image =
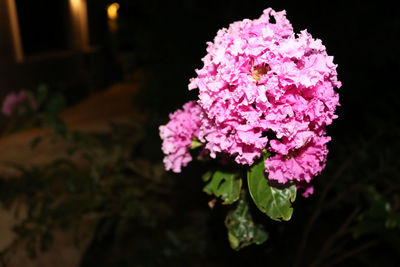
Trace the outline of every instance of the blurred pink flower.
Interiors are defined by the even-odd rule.
[[[27,93],[23,90],[18,93],[13,91],[7,95],[3,102],[2,109],[2,111],[3,115],[8,116],[12,116],[13,114],[20,105],[24,103],[28,103],[33,110],[37,110],[37,105],[36,101],[32,98],[29,97]]]

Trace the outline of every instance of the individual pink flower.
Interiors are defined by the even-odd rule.
[[[190,101],[183,106],[183,110],[177,110],[169,116],[170,120],[167,124],[159,127],[160,134],[162,141],[162,151],[164,152],[165,156],[163,161],[167,170],[171,170],[177,173],[181,172],[181,167],[187,165],[192,159],[189,150],[191,148],[193,139],[199,137],[199,129],[201,125],[200,116],[203,109],[193,101]]]
[[[314,186],[311,184],[309,184],[304,182],[302,183],[296,183],[296,188],[298,189],[302,189],[303,191],[302,196],[306,198],[307,198],[314,193]]]
[[[3,115],[7,116],[11,116],[21,104],[26,103],[28,103],[33,110],[37,109],[37,104],[35,100],[34,99],[29,97],[26,91],[20,91],[19,93],[13,92],[9,93],[6,97],[3,102],[2,111]]]

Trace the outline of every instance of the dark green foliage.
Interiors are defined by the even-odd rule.
[[[249,245],[254,244],[260,245],[265,242],[268,238],[268,233],[266,232],[261,224],[257,224],[254,222],[250,212],[250,207],[248,203],[246,198],[246,194],[242,193],[240,199],[237,204],[236,208],[228,214],[225,221],[225,225],[227,229],[228,233],[228,237],[230,244],[233,249],[238,250]]]
[[[66,101],[63,95],[57,92],[51,91],[47,85],[41,84],[35,92],[26,90],[28,98],[27,100],[17,105],[17,109],[7,121],[2,130],[3,135],[11,134],[16,132],[35,127],[49,127],[55,130],[59,134],[65,134],[66,130],[66,126],[59,116],[62,111],[66,108]],[[32,141],[32,149],[40,143],[40,138],[37,138]],[[32,107],[32,102],[36,104]]]
[[[235,173],[230,173],[224,172],[217,170],[210,177],[211,181],[203,188],[203,191],[210,195],[214,194],[216,197],[220,197],[223,201],[223,204],[231,204],[239,199],[240,192],[242,184],[242,179]],[[207,176],[208,174],[204,175]]]
[[[154,227],[162,213],[170,213],[169,208],[160,198],[167,194],[172,186],[171,179],[166,177],[161,164],[155,164],[141,158],[133,158],[132,154],[139,144],[142,137],[142,131],[136,123],[127,125],[110,125],[110,132],[102,134],[87,134],[76,132],[68,132],[58,135],[58,139],[70,142],[70,156],[74,156],[76,160],[64,159],[57,159],[45,166],[39,167],[14,166],[22,175],[17,178],[2,180],[0,186],[1,190],[0,201],[6,206],[11,207],[12,203],[18,202],[25,203],[27,209],[26,214],[20,212],[21,221],[13,227],[17,237],[14,242],[0,254],[2,261],[17,246],[24,244],[29,255],[34,257],[38,250],[45,251],[50,247],[53,241],[52,232],[57,229],[74,230],[77,244],[81,238],[87,238],[94,233],[90,230],[81,231],[91,224],[95,224],[99,221],[115,230],[116,239],[123,239],[126,230],[136,224]],[[102,236],[101,232],[93,234]],[[37,139],[32,145],[36,145]]]

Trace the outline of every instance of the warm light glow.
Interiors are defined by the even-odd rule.
[[[109,19],[112,20],[116,20],[118,17],[118,11],[120,7],[121,6],[117,3],[113,3],[109,5],[107,9],[107,14]]]
[[[73,10],[75,10],[75,11],[80,9],[81,5],[81,1],[79,0],[70,0],[70,4]]]
[[[88,19],[87,8],[87,0],[69,0],[70,13],[71,17],[70,16],[71,22],[71,31],[73,38],[73,42],[74,48],[81,50],[86,49],[89,45]]]
[[[15,53],[16,62],[21,63],[22,63],[24,59],[24,55],[23,50],[21,37],[18,20],[18,16],[15,1],[13,0],[8,0],[8,9],[10,18],[10,22],[11,30],[13,41]]]

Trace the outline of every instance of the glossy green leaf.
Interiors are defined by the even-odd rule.
[[[281,189],[270,186],[265,176],[265,172],[264,161],[260,161],[260,162],[252,167],[248,173],[248,186],[250,194],[257,207],[264,213],[266,213],[271,219],[279,221],[283,220],[288,221],[291,217],[293,212],[293,208],[291,206],[294,201],[296,197],[296,189],[295,185],[289,186],[291,187]]]
[[[228,231],[228,237],[230,244],[233,249],[238,250],[249,245],[254,244],[258,245],[264,243],[268,238],[268,233],[264,230],[262,225],[255,224],[249,211],[249,207],[248,203],[244,194],[243,193],[236,207],[232,212],[228,214],[225,221],[225,225]]]
[[[217,171],[212,174],[211,178],[207,177],[208,173],[203,176],[203,180],[211,180],[203,189],[203,191],[209,194],[213,194],[217,197],[219,197],[223,200],[223,204],[231,204],[239,199],[240,191],[242,185],[242,181],[237,174],[233,173],[229,173],[220,171]]]

